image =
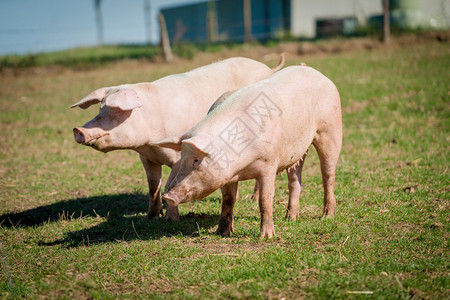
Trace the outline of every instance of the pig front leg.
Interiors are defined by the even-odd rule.
[[[149,204],[147,218],[158,218],[162,213],[161,188],[161,165],[150,162],[148,159],[141,155],[140,154],[140,158],[145,170],[147,178],[149,190]]]
[[[251,198],[251,200],[255,202],[259,202],[259,189],[258,182],[256,179],[255,184],[253,194]]]
[[[174,221],[179,220],[179,213],[178,206],[172,206],[166,205],[166,210],[165,219],[169,221]],[[167,191],[170,184],[176,176],[179,170],[180,166],[180,162],[176,162],[172,167],[172,170],[166,183],[165,188],[164,190]]]
[[[259,205],[261,217],[260,234],[260,238],[272,238],[275,234],[274,226],[273,221],[273,200],[275,188],[275,179],[276,173],[258,178],[259,192]]]
[[[171,206],[167,205],[166,210],[165,219],[169,221],[174,221],[179,220],[179,213],[178,206]]]
[[[234,183],[230,183],[225,185],[221,188],[222,196],[222,211],[220,220],[218,228],[215,233],[216,234],[224,236],[229,236],[234,230],[233,211],[234,205],[238,197],[238,183],[236,182]]]

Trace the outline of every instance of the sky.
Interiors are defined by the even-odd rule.
[[[97,30],[95,20],[94,0],[0,0],[0,55],[13,54],[26,54],[61,50],[83,46],[92,46],[97,44]],[[144,0],[101,0],[104,32],[104,44],[142,44],[148,41],[144,13]],[[204,0],[150,0],[151,14],[151,26],[150,34],[152,43],[159,43],[159,26],[157,22],[157,15],[160,9],[183,4],[189,4],[199,2],[204,2]]]

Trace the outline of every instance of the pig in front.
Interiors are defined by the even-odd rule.
[[[342,126],[340,97],[335,85],[326,77],[312,68],[304,66],[290,66],[263,80],[240,89],[227,97],[219,106],[183,135],[163,140],[157,144],[162,147],[181,151],[181,166],[173,180],[168,186],[163,197],[170,206],[205,197],[216,189],[221,188],[223,195],[222,212],[218,228],[216,233],[226,235],[233,231],[233,207],[237,197],[238,181],[250,179],[256,179],[259,191],[259,204],[261,217],[260,236],[271,238],[275,233],[273,222],[273,202],[276,174],[287,169],[289,196],[286,218],[295,219],[299,217],[299,196],[301,188],[301,172],[308,149],[313,144],[319,156],[324,190],[324,204],[323,215],[327,217],[335,215],[336,205],[334,191],[336,166],[342,143]]]
[[[222,94],[239,88],[265,78],[282,67],[284,60],[282,55],[279,65],[272,70],[262,63],[246,58],[231,58],[202,67],[193,70],[182,74],[171,75],[150,83],[127,84],[118,86],[100,88],[72,106],[86,109],[94,104],[100,103],[100,112],[96,117],[82,126],[73,129],[76,142],[104,152],[120,149],[131,149],[138,152],[146,173],[149,189],[149,201],[148,218],[159,217],[162,212],[162,205],[160,192],[161,184],[161,165],[167,165],[176,171],[179,166],[180,154],[175,151],[154,146],[153,142],[172,136],[181,134],[189,129],[203,117],[207,114],[208,110],[215,100]],[[168,207],[166,213],[166,219],[178,219],[178,207]],[[168,181],[172,180],[171,176]]]

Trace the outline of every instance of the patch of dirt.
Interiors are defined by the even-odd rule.
[[[407,186],[401,189],[405,192],[408,193],[412,193],[416,192],[419,186],[420,185],[410,185],[412,186]]]
[[[444,225],[440,222],[439,221],[432,223],[430,226],[430,228],[442,228],[443,226]]]
[[[155,292],[158,294],[168,294],[174,289],[174,285],[169,280],[165,280],[160,278],[150,277],[152,278],[142,276],[141,284],[137,284],[125,278],[123,283],[114,282],[102,283],[102,285],[104,290],[115,295],[119,295],[123,297],[123,295],[144,294],[149,291]]]
[[[405,222],[398,222],[400,223],[392,224],[390,226],[391,228],[402,232],[411,231],[416,231],[417,227],[419,227],[419,225],[415,224],[413,224]]]
[[[348,101],[352,104],[343,107],[342,110],[342,112],[345,116],[345,114],[356,113],[362,111],[368,104],[369,106],[369,101],[365,100],[353,101],[355,100],[350,101],[350,100]]]
[[[437,209],[440,211],[448,211],[450,208],[450,201],[449,199],[445,199],[436,198],[432,199],[437,206]],[[446,188],[442,190],[448,193],[448,189]]]
[[[225,243],[205,243],[197,246],[204,250],[204,254],[213,255],[236,256],[240,256],[247,253],[253,253],[258,252],[262,250],[267,246],[263,243],[254,244],[256,243],[231,244]]]

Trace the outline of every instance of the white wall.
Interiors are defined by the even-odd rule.
[[[296,37],[316,37],[315,20],[321,18],[350,17],[356,17],[362,25],[369,16],[382,14],[382,0],[291,0],[291,34]],[[422,0],[422,10],[425,14],[438,17],[446,23],[447,29],[450,25],[450,21],[449,17],[450,9],[450,0]]]

